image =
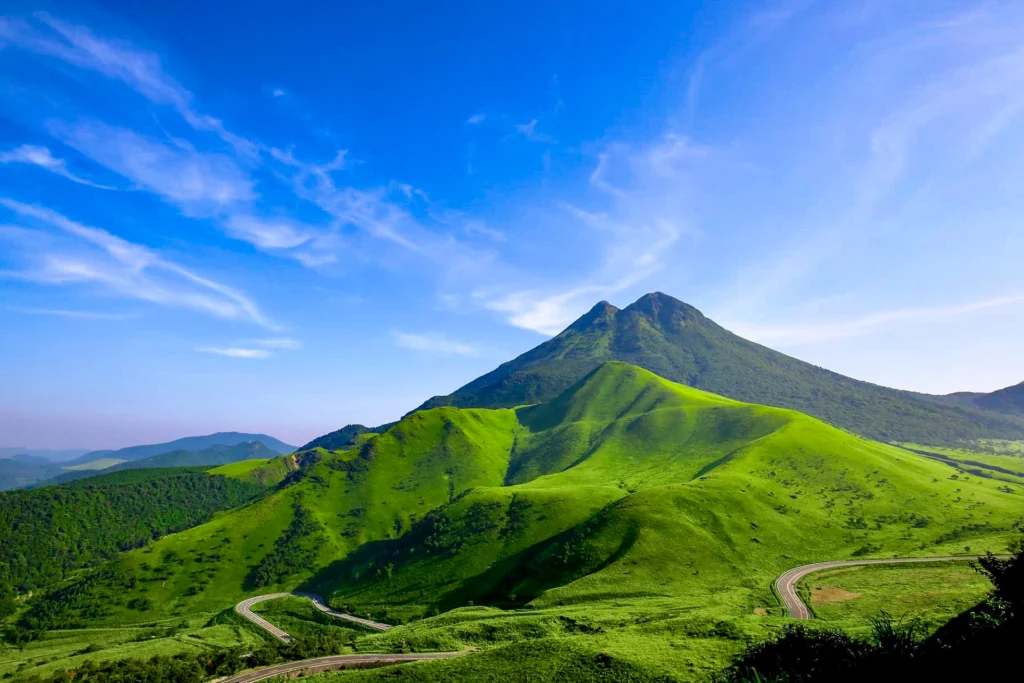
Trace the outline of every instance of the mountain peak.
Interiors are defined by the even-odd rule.
[[[644,295],[624,309],[623,313],[639,313],[654,320],[663,325],[677,324],[692,321],[700,322],[706,320],[701,312],[692,306],[680,300],[661,292],[653,292]]]
[[[606,301],[600,301],[585,314],[570,325],[569,329],[577,330],[590,328],[596,325],[608,325],[614,322],[615,315],[620,312],[618,308]]]

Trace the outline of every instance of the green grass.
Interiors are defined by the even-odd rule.
[[[225,609],[248,595],[300,588],[317,590],[336,607],[402,625],[382,635],[357,635],[359,651],[480,647],[484,652],[458,661],[412,665],[417,681],[456,676],[507,681],[512,660],[535,679],[588,670],[595,662],[628,680],[693,679],[709,674],[745,645],[785,622],[769,586],[780,573],[794,566],[827,559],[958,554],[1005,550],[1024,511],[1024,498],[1000,480],[963,474],[957,467],[893,446],[867,441],[794,411],[746,404],[673,383],[624,363],[607,363],[546,405],[496,410],[441,408],[412,414],[380,436],[370,436],[346,451],[306,451],[228,474],[244,478],[272,476],[285,485],[260,500],[122,557],[123,582],[95,589],[109,609],[99,617],[76,616],[92,626],[177,618]],[[272,585],[250,586],[253,570],[284,548],[303,557],[274,575]],[[310,608],[287,603],[277,609],[292,628],[301,628]],[[308,522],[302,534],[285,542],[298,508]],[[385,673],[342,674],[362,681]]]
[[[272,459],[251,459],[219,466],[210,470],[209,473],[215,475],[219,475],[237,478],[244,478],[245,475],[256,469],[265,467]]]
[[[1010,451],[997,453],[960,448],[949,448],[925,446],[914,444],[900,444],[905,448],[946,463],[961,470],[962,474],[986,477],[1024,486],[1024,450],[1015,455]]]
[[[817,618],[827,621],[863,623],[885,610],[898,619],[921,619],[927,626],[934,628],[982,601],[992,589],[991,583],[965,562],[912,565],[865,566],[823,571],[807,576],[798,586],[798,592]]]
[[[9,674],[42,675],[76,667],[86,660],[113,661],[131,658],[146,658],[159,654],[168,655],[209,651],[242,645],[257,645],[264,642],[264,638],[236,620],[212,614],[197,614],[185,619],[165,620],[128,627],[93,628],[51,631],[43,638],[18,647],[0,645],[0,677]]]

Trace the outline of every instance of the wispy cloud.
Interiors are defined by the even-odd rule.
[[[265,339],[252,340],[250,343],[267,349],[290,350],[300,350],[304,347],[301,342],[297,340],[289,338],[269,338]]]
[[[476,125],[481,123],[486,120],[486,115],[482,113],[475,113],[468,118],[466,122],[471,125]]]
[[[180,140],[173,146],[142,136],[130,130],[106,125],[97,121],[83,121],[73,124],[51,122],[49,128],[54,135],[86,157],[133,182],[139,187],[147,190],[182,208],[189,215],[214,214],[255,198],[252,181],[233,160],[224,155],[199,152],[186,142]]]
[[[138,49],[126,42],[101,38],[86,27],[65,22],[44,12],[37,12],[34,17],[38,23],[33,24],[17,19],[0,18],[0,37],[23,49],[61,60],[82,69],[90,70],[122,82],[154,103],[171,107],[194,129],[214,133],[238,151],[252,157],[258,153],[258,145],[227,130],[220,120],[200,112],[193,105],[193,94],[165,73],[158,55]]]
[[[515,124],[514,129],[514,135],[519,135],[529,141],[541,143],[552,144],[557,142],[553,137],[545,133],[537,131],[538,119],[532,119],[528,122],[520,124]]]
[[[272,355],[270,351],[263,349],[258,349],[231,347],[224,348],[214,347],[197,347],[195,351],[233,358],[246,359],[264,359],[268,358]]]
[[[208,278],[166,259],[146,246],[130,242],[101,229],[80,224],[50,209],[26,204],[9,199],[0,198],[0,204],[21,217],[58,230],[72,239],[70,243],[58,242],[52,250],[43,253],[33,250],[25,256],[32,265],[19,271],[7,272],[8,276],[49,284],[92,284],[123,296],[169,307],[198,310],[221,318],[243,320],[271,329],[276,328],[254,302],[238,290]]]
[[[472,356],[481,353],[476,346],[450,339],[446,335],[437,333],[427,333],[419,334],[415,333],[393,332],[392,335],[394,343],[397,347],[411,350],[437,353],[449,355],[455,355]]]
[[[14,312],[35,315],[51,316],[65,318],[87,320],[124,320],[138,317],[132,313],[119,313],[96,311],[63,309],[21,308],[11,307],[6,310]]]
[[[967,315],[1017,305],[1024,304],[1024,294],[989,299],[953,306],[905,308],[878,312],[846,319],[839,319],[821,323],[773,324],[750,324],[737,321],[723,321],[728,328],[740,335],[761,343],[788,346],[806,345],[868,335],[885,327],[947,321]]]
[[[664,269],[666,257],[685,234],[699,239],[700,234],[693,225],[690,191],[693,175],[708,164],[714,155],[712,151],[674,135],[667,135],[648,146],[613,144],[597,154],[594,168],[589,177],[590,184],[599,194],[593,203],[599,208],[586,208],[566,202],[559,203],[549,221],[565,226],[567,216],[571,227],[584,229],[585,243],[598,245],[599,255],[596,268],[578,274],[576,280],[543,288],[515,289],[508,291],[480,288],[475,295],[485,308],[505,314],[512,325],[548,335],[557,333],[600,299],[634,288]]]
[[[0,164],[15,163],[23,163],[38,166],[74,182],[99,189],[114,190],[115,188],[96,183],[73,173],[69,170],[64,160],[54,157],[48,148],[40,146],[23,145],[7,152],[0,153]]]

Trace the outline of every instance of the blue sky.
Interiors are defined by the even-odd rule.
[[[739,334],[842,373],[887,385],[923,391],[991,390],[1024,380],[1024,276],[1024,191],[1024,5],[1012,2],[879,1],[679,2],[430,3],[5,3],[0,38],[0,446],[113,447],[220,430],[264,431],[296,444],[349,422],[386,422],[543,341],[603,298],[621,306],[658,289],[689,302]]]

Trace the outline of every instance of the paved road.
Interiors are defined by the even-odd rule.
[[[781,575],[775,582],[776,588],[791,618],[807,620],[813,618],[813,614],[798,596],[795,588],[798,581],[809,574],[823,570],[851,566],[879,564],[895,564],[977,560],[976,556],[966,557],[962,556],[952,557],[930,557],[891,559],[878,559],[835,561],[810,564],[794,568]]]
[[[327,606],[320,595],[309,593],[273,593],[249,598],[237,604],[234,611],[252,622],[283,642],[287,643],[292,642],[293,638],[283,630],[251,611],[251,607],[256,604],[265,601],[285,597],[303,597],[311,599],[315,607],[320,611],[335,617],[353,622],[374,630],[383,631],[390,629],[391,625],[381,623],[357,617],[333,610]]]
[[[453,652],[396,654],[374,654],[340,655],[303,660],[270,666],[222,679],[219,683],[253,683],[271,678],[300,672],[307,673],[314,673],[345,668],[366,668],[404,662],[425,660],[444,659],[465,655],[467,651]]]

